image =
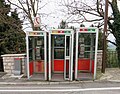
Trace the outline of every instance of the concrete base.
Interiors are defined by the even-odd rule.
[[[78,73],[78,79],[76,80],[93,80],[93,74],[91,73]]]

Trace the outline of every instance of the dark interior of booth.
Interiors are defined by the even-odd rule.
[[[32,79],[38,80],[42,80],[46,79],[44,78],[45,74],[44,65],[45,67],[44,60],[44,49],[45,51],[44,46],[44,36],[29,36],[29,72],[31,77],[29,78]]]
[[[78,38],[78,65],[77,76],[78,80],[84,80],[93,79],[94,70],[94,66],[95,52],[95,40],[96,36],[95,38],[95,33],[79,33]]]
[[[51,74],[52,78],[51,76],[52,80],[57,81],[57,80],[62,81],[64,80],[64,58],[65,56],[64,55],[65,51],[64,53],[65,47],[65,36],[63,35],[51,35],[51,62],[52,60],[51,65],[52,65],[51,68],[52,73]]]

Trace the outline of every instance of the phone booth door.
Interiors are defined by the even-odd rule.
[[[76,30],[76,54],[75,58],[76,56],[75,65],[75,78],[76,80],[91,79],[95,79],[96,75],[96,69],[97,65],[96,67],[97,61],[97,55],[98,39],[98,33],[97,28],[90,27],[88,28],[82,27]]]
[[[50,31],[49,36],[49,80],[56,81],[71,80],[72,80],[72,73],[73,63],[72,65],[73,61],[73,39],[74,35],[72,34],[74,34],[73,30],[69,29],[56,29],[58,30],[54,30]]]
[[[33,79],[42,80],[47,80],[47,48],[46,41],[47,43],[46,36],[46,32],[44,31],[28,31],[30,32],[26,32],[26,37],[27,53],[27,74],[28,80],[29,78],[35,80]]]
[[[71,51],[70,51],[72,46],[71,45],[71,35],[65,35],[65,53],[64,66],[64,79],[67,79],[65,80],[70,79],[70,68],[71,70],[70,66],[71,68],[71,62],[70,64],[71,60],[71,56],[70,55]]]

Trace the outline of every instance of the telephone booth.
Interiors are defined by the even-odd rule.
[[[70,29],[54,29],[50,31],[49,34],[49,80],[56,81],[71,80],[72,80],[73,60],[73,45],[74,31]]]
[[[29,31],[31,32],[26,32],[26,37],[27,53],[27,75],[28,79],[32,79],[43,80],[47,80],[47,45],[46,32],[44,31]]]
[[[93,81],[96,77],[96,70],[97,60],[97,56],[98,40],[98,29],[96,28],[92,28],[94,27],[87,28],[83,27],[83,28],[76,29],[76,48],[75,63],[75,79],[78,80],[84,80],[93,79]]]

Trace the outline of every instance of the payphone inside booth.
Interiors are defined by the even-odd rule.
[[[75,79],[78,80],[91,79],[95,79],[96,77],[96,71],[97,59],[97,55],[98,39],[98,32],[97,28],[89,27],[91,28],[80,27],[82,28],[77,29],[76,32],[76,54],[75,58],[76,56],[75,61]]]
[[[27,76],[29,80],[29,78],[32,79],[43,80],[47,80],[47,44],[46,33],[48,32],[42,31],[33,31],[29,32],[26,32],[26,37],[27,53]]]
[[[72,80],[73,60],[73,40],[74,34],[73,30],[69,29],[54,29],[50,31],[49,34],[49,80],[55,81],[68,80]]]

